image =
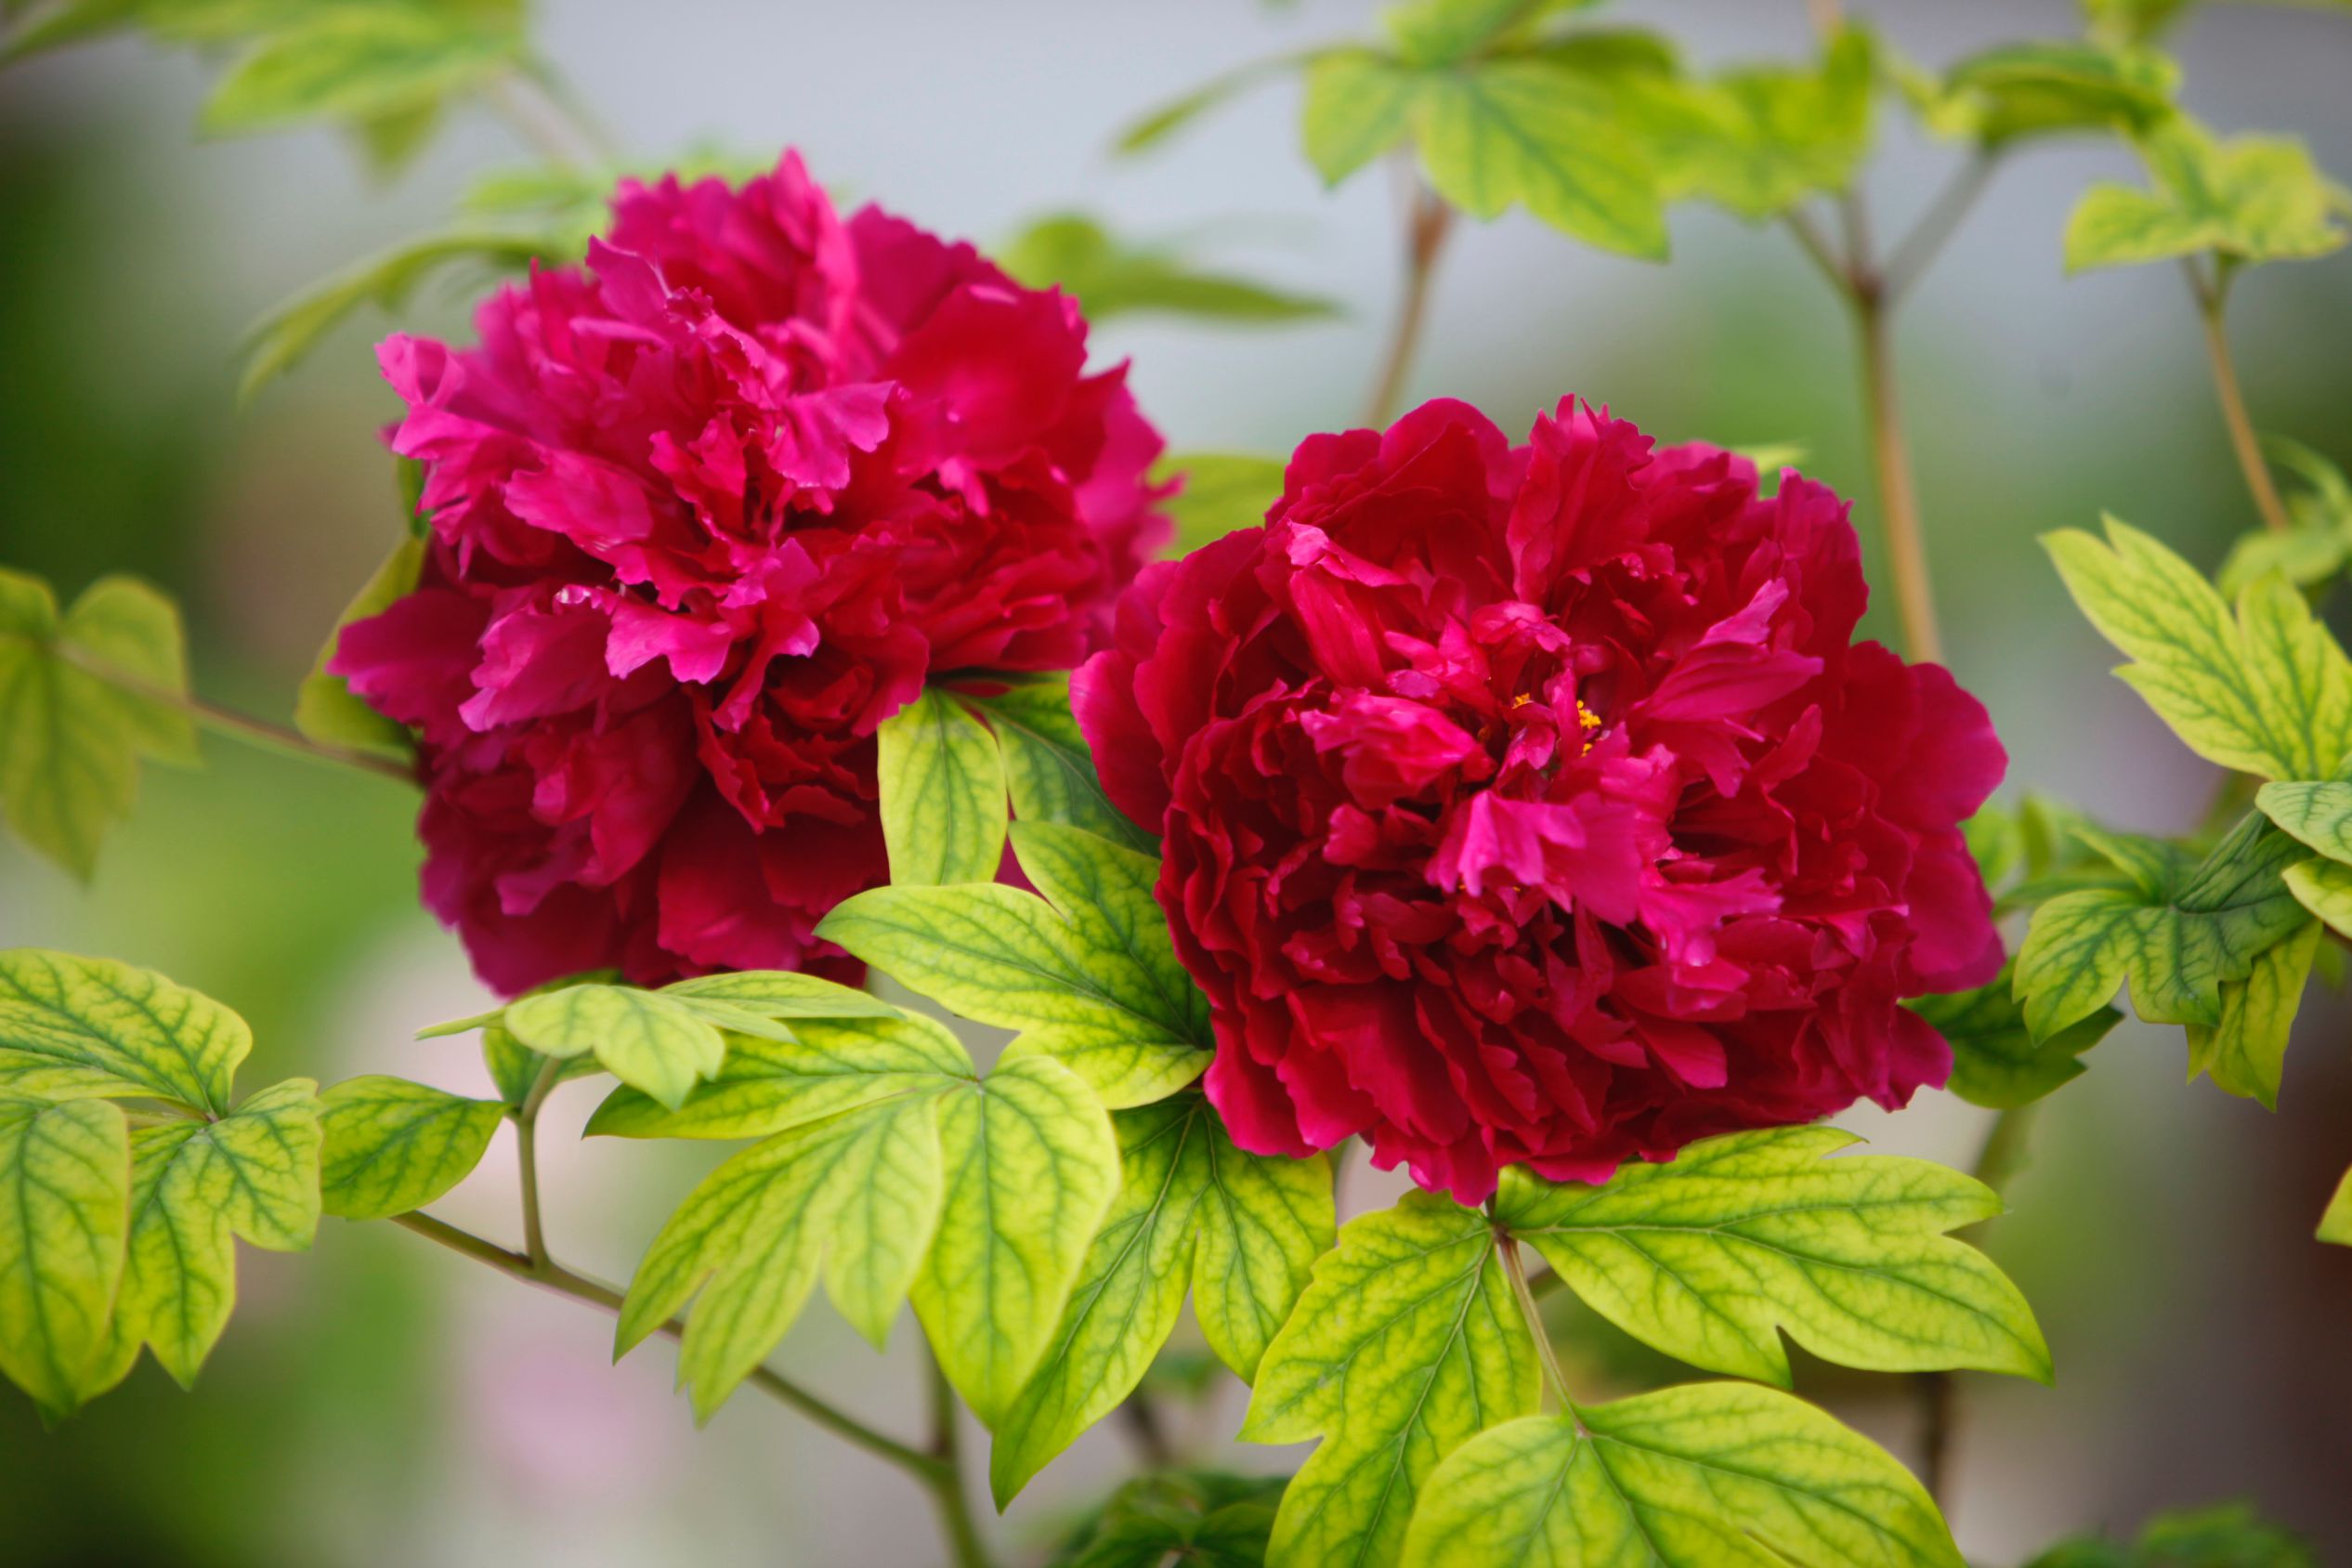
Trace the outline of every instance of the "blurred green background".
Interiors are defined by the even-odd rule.
[[[350,1568],[398,1563],[920,1564],[937,1561],[925,1508],[901,1480],[773,1409],[739,1400],[700,1435],[669,1391],[666,1346],[608,1367],[609,1325],[389,1231],[328,1222],[312,1256],[241,1255],[241,1311],[192,1398],[153,1369],[49,1435],[20,1399],[0,1399],[0,1500],[11,1564]],[[183,597],[206,693],[280,716],[320,635],[400,526],[366,321],[242,413],[233,401],[239,333],[265,306],[332,267],[438,221],[466,177],[520,154],[495,124],[464,123],[397,186],[378,188],[329,136],[202,143],[189,131],[207,73],[191,59],[119,41],[0,73],[0,558],[73,588],[127,566]],[[871,0],[855,7],[677,0],[658,8],[549,0],[546,46],[639,156],[702,141],[763,154],[794,141],[835,190],[876,197],[937,229],[989,239],[1039,211],[1082,204],[1144,236],[1214,229],[1257,273],[1348,304],[1338,322],[1257,334],[1120,321],[1098,333],[1177,449],[1277,450],[1353,418],[1392,304],[1394,223],[1377,176],[1326,195],[1294,151],[1291,88],[1259,94],[1143,163],[1116,164],[1102,149],[1124,117],[1233,61],[1362,27],[1362,3]],[[2014,1212],[1982,1235],[2040,1310],[2060,1368],[2056,1391],[1967,1377],[1953,1521],[1974,1560],[2010,1564],[2065,1532],[2133,1522],[2158,1507],[2246,1496],[2352,1561],[2352,1253],[2313,1245],[2309,1229],[2352,1148],[2352,1062],[2339,998],[2306,1005],[2277,1116],[2183,1078],[2179,1031],[2119,1030],[2045,1117]],[[2131,173],[2115,149],[2037,150],[2006,172],[1902,323],[1903,379],[1952,660],[2009,740],[2013,785],[2050,789],[2125,827],[2176,831],[2193,820],[2214,781],[2105,671],[2114,660],[2067,606],[2033,536],[2113,510],[2209,564],[2252,518],[2217,421],[2185,289],[2170,268],[2063,279],[2057,236],[2083,184]],[[482,1083],[468,1041],[409,1042],[417,1025],[471,1011],[477,994],[456,947],[417,910],[405,792],[214,742],[207,772],[155,773],[92,889],[0,848],[0,939],[107,954],[163,970],[239,1007],[256,1028],[255,1078],[392,1069],[458,1089]],[[1445,264],[1415,394],[1469,397],[1514,430],[1567,390],[1603,399],[1661,438],[1806,444],[1809,469],[1866,502],[1845,320],[1784,237],[1692,213],[1664,269],[1578,251],[1519,216],[1464,234]],[[2352,172],[2352,15],[2214,6],[2181,38],[2189,107],[2222,128],[2294,131],[2340,178]],[[2256,421],[2352,465],[2352,258],[2255,276],[2237,300],[2236,339]],[[621,1276],[693,1171],[661,1150],[574,1145],[590,1094],[573,1090],[550,1109],[551,1229],[580,1265]],[[819,1305],[780,1352],[779,1365],[886,1424],[912,1431],[918,1394],[905,1344],[878,1360]],[[2071,7],[2025,0],[1892,0],[1854,8],[1931,63],[1999,39],[2070,32]],[[1791,52],[1806,37],[1796,0],[1665,0],[1629,7],[1713,61]],[[1002,1532],[1034,1545],[1125,1462],[1116,1432],[1097,1432],[1047,1473]],[[1840,1118],[1886,1146],[1966,1163],[1983,1114],[1932,1094],[1902,1116]],[[1897,1385],[1808,1367],[1801,1385],[1907,1455],[1912,1414]],[[1930,198],[1948,160],[1893,124],[1872,189],[1891,228]],[[512,1165],[504,1140],[446,1211],[508,1235]],[[1566,1329],[1594,1379],[1661,1376],[1588,1321]],[[1241,1407],[1229,1386],[1196,1421],[1213,1452]],[[439,297],[407,323],[460,331],[464,301]],[[1358,1170],[1352,1208],[1387,1190]]]

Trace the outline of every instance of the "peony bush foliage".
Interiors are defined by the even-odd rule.
[[[408,504],[281,729],[195,699],[176,607],[131,575],[74,597],[0,569],[0,806],[26,845],[86,879],[150,763],[197,764],[206,728],[413,785],[423,896],[502,1005],[418,1033],[478,1040],[477,1095],[389,1078],[239,1082],[251,1035],[231,1007],[115,957],[0,952],[0,1373],[59,1421],[151,1360],[188,1385],[230,1321],[238,1245],[300,1251],[325,1217],[384,1222],[617,1318],[617,1352],[666,1338],[698,1417],[747,1389],[779,1400],[928,1493],[957,1566],[1379,1568],[1957,1565],[1943,1453],[1960,1371],[2057,1378],[2034,1312],[1987,1251],[2030,1116],[2122,1015],[2183,1026],[2191,1074],[2273,1107],[2298,1000],[2352,935],[2352,666],[2317,610],[2352,555],[2352,487],[2325,457],[2260,438],[2231,367],[2226,306],[2248,272],[2341,248],[2352,203],[2288,137],[2218,137],[2191,118],[2163,41],[2185,6],[2097,0],[2077,36],[2016,41],[1933,71],[1829,2],[1809,57],[1705,72],[1632,13],[1525,0],[1404,0],[1364,36],[1242,69],[1136,121],[1118,146],[1140,154],[1270,79],[1300,79],[1303,154],[1333,184],[1379,161],[1400,171],[1403,299],[1360,421],[1303,410],[1290,453],[1170,456],[1118,366],[1090,356],[1088,322],[1132,309],[1266,327],[1329,307],[1062,213],[989,254],[869,203],[845,216],[798,154],[623,160],[538,54],[518,0],[333,0],[300,6],[59,0],[7,7],[11,58],[129,28],[226,57],[203,119],[216,132],[333,122],[391,172],[469,102],[510,113],[540,162],[482,178],[453,227],[324,281],[256,331],[252,393],[358,312],[399,313],[422,281],[471,268],[502,271],[458,343],[392,332],[377,349]],[[2252,526],[2212,574],[2121,519],[2048,537],[2052,564],[2141,700],[2227,778],[2209,819],[2173,838],[2121,832],[2043,795],[1996,801],[2007,755],[1941,648],[1892,354],[1896,311],[1989,180],[2055,136],[2108,137],[2141,156],[2148,181],[2084,191],[2052,265],[2174,265],[2205,332]],[[1575,242],[1663,261],[1670,210],[1695,201],[1797,246],[1852,313],[1875,483],[1856,506],[1778,455],[1653,439],[1578,385],[1541,411],[1400,404],[1444,255],[1513,208]],[[566,1265],[539,1204],[538,1116],[572,1081],[599,1096],[589,1136],[730,1144],[615,1283]],[[877,1347],[912,1334],[934,1373],[927,1439],[821,1400],[769,1363],[817,1293]],[[1117,1412],[1138,1464],[1043,1556],[1016,1557],[977,1523]],[[1862,1153],[1823,1118],[1942,1086],[1993,1112],[1975,1170]],[[2040,1562],[2308,1562],[2293,1536],[2232,1508],[2157,1520],[2137,1541],[2058,1543]],[[1220,1367],[1250,1387],[1242,1442],[1314,1445],[1291,1474],[1229,1475],[1185,1461],[1162,1418]],[[1898,1454],[1795,1395],[1787,1348],[1916,1385],[1918,1443]],[[1952,185],[1883,250],[1863,220],[1871,149],[1895,115],[1953,147]],[[1615,1402],[1578,1388],[1554,1350],[1565,1294],[1692,1375]],[[510,1124],[523,1156],[516,1233],[479,1236],[431,1212]],[[1870,599],[1857,525],[1878,532],[1900,648],[1857,637]],[[2352,1244],[2352,1173],[2309,1203],[2319,1243]],[[1346,1203],[1351,1160],[1410,1178],[1392,1207]]]

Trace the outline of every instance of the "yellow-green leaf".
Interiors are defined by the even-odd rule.
[[[98,1099],[54,1104],[0,1098],[0,1369],[52,1418],[69,1413],[78,1403],[86,1369],[104,1346],[111,1307],[124,1269],[128,1220],[131,1162],[127,1120],[119,1107]]]
[[[921,698],[882,722],[878,734],[881,812],[893,883],[899,886],[990,882],[996,877],[1004,849],[1008,815],[1005,774],[995,738],[959,702],[946,692],[927,689]]]
[[[1088,830],[1132,850],[1152,852],[1156,842],[1111,804],[1102,789],[1088,743],[1073,716],[1066,675],[1019,685],[986,698],[959,692],[958,698],[981,714],[998,739],[1013,812],[1026,823],[1060,823]]]
[[[2352,1247],[2352,1169],[2348,1169],[2337,1187],[2321,1219],[2316,1234],[2321,1242]]]
[[[477,1167],[505,1112],[499,1102],[474,1100],[393,1077],[372,1074],[333,1085],[321,1098],[320,1123],[324,1136],[320,1181],[324,1212],[353,1220],[383,1218],[413,1211],[445,1195]]]
[[[2210,1075],[2215,1086],[2233,1095],[2254,1099],[2274,1110],[2291,1029],[2315,959],[2321,930],[2319,921],[2306,921],[2300,930],[2260,952],[2246,977],[2222,985],[2220,1018],[2212,1026],[2191,1024],[2187,1029],[2190,1079],[2202,1073]]]
[[[1332,52],[1313,61],[1304,72],[1305,94],[1300,130],[1306,157],[1327,183],[1336,186],[1368,163],[1392,149],[1405,136],[1419,74],[1400,62],[1370,50],[1352,49]]]
[[[1191,453],[1165,457],[1154,474],[1159,481],[1181,480],[1181,490],[1166,505],[1176,526],[1171,554],[1182,556],[1241,529],[1260,527],[1284,490],[1286,466],[1281,459],[1248,454]]]
[[[2345,244],[2344,193],[2319,172],[2300,140],[2251,135],[2218,141],[2185,115],[2175,114],[2153,127],[2138,142],[2153,183],[2147,190],[2106,182],[2090,188],[2078,203],[2066,229],[2065,255],[2069,270],[2149,262],[2206,253],[2238,263],[2305,259],[2328,254]]]
[[[199,756],[193,724],[170,699],[187,695],[184,638],[177,610],[170,600],[144,581],[113,576],[93,584],[62,617],[46,582],[0,568],[0,799],[10,825],[27,843],[85,881],[94,873],[102,835],[135,804],[139,758],[191,764]]]
[[[206,1123],[169,1123],[137,1130],[131,1134],[132,1173],[127,1250],[107,1344],[83,1377],[81,1397],[93,1397],[127,1375],[143,1343],[170,1376],[189,1388],[228,1322],[237,1295],[232,1236],[271,1251],[304,1251],[313,1240],[320,1212],[320,1105],[313,1080],[296,1078],[255,1093],[228,1117]]]
[[[626,1085],[616,1090],[594,1114],[586,1133],[647,1138],[730,1139],[757,1138],[886,1101],[938,1092],[975,1080],[969,1058],[952,1036],[932,1019],[914,1017],[794,1021],[791,1040],[738,1039],[715,1078],[697,1085],[674,1111]]]
[[[2282,877],[2286,886],[2304,908],[2339,934],[2352,940],[2352,865],[2327,859],[2315,859],[2288,869]]]
[[[232,1074],[251,1050],[251,1033],[242,1017],[213,1000],[154,973],[106,960],[23,948],[0,951],[0,1082],[14,1070],[36,1069],[80,1085],[75,1092],[162,1099],[198,1112],[220,1115],[229,1111]]]
[[[2000,1198],[1980,1182],[1926,1160],[1877,1155],[1823,1158],[1856,1141],[1833,1128],[1794,1128],[1732,1134],[1691,1144],[1667,1164],[1627,1163],[1606,1184],[1548,1183],[1520,1169],[1506,1170],[1494,1209],[1498,1222],[1535,1248],[1588,1305],[1646,1344],[1696,1365],[1787,1387],[1791,1374],[1779,1329],[1824,1360],[1881,1372],[1969,1368],[2049,1378],[2049,1351],[2022,1295],[1980,1252],[1942,1234],[2001,1213]]]
[[[1092,1242],[1051,1349],[997,1429],[989,1465],[992,1490],[1000,1508],[1074,1440],[1132,1393],[1173,1327],[1189,1285],[1211,1348],[1245,1380],[1253,1376],[1266,1345],[1299,1299],[1315,1258],[1331,1246],[1334,1222],[1329,1164],[1321,1155],[1301,1160],[1249,1156],[1234,1147],[1206,1097],[1189,1092],[1116,1117],[1123,1174],[1119,1196]]]
[[[408,536],[377,569],[341,613],[297,691],[294,717],[298,731],[314,740],[405,763],[414,752],[413,739],[406,726],[381,714],[352,692],[346,681],[327,670],[346,626],[381,613],[416,586],[425,555],[425,541]]]
[[[1266,1559],[1267,1568],[1391,1568],[1403,1557],[1407,1522],[1443,1460],[1479,1431],[1536,1410],[1540,1392],[1535,1348],[1496,1251],[1486,1217],[1418,1190],[1392,1209],[1352,1220],[1314,1269],[1312,1283],[1264,1355],[1240,1439],[1275,1444],[1324,1440],[1285,1492]]]
[[[1116,1194],[1119,1179],[1118,1148],[1108,1116],[1081,1080],[1050,1056],[1014,1049],[977,1090],[948,1097],[939,1105],[939,1134],[947,1177],[946,1201],[936,1237],[913,1285],[914,1304],[943,1371],[985,1425],[1001,1418],[1048,1348],[1091,1238]]]
[[[1605,1405],[1579,1405],[1574,1416],[1531,1417],[1496,1428],[1460,1447],[1433,1475],[1404,1550],[1405,1568],[1964,1568],[1935,1503],[1898,1460],[1821,1410],[1777,1391],[1740,1384],[1705,1383],[1669,1388]]]
[[[696,1080],[715,1075],[725,1059],[725,1042],[718,1028],[682,1000],[629,987],[590,984],[568,987],[519,1000],[505,1010],[504,1024],[518,1043],[546,1057],[572,1058],[591,1052],[608,1071],[669,1107],[678,1107]]]
[[[2151,537],[2109,516],[2104,542],[2078,529],[2053,533],[2044,540],[2078,606],[2103,635],[2135,660],[2118,672],[2192,751],[2221,766],[2274,780],[2330,778],[2352,749],[2352,665],[2299,594],[2277,578],[2260,578],[2241,592],[2234,619],[2217,592],[2182,558]]]
[[[1968,992],[1922,997],[1904,1005],[1939,1030],[1953,1050],[1953,1069],[1946,1088],[1969,1103],[1993,1109],[2014,1108],[2042,1098],[2084,1071],[2080,1057],[2104,1038],[2122,1018],[2118,1010],[2105,1005],[2044,1040],[2034,1039],[2014,990],[2014,960],[1990,984]]]
[[[2275,824],[2300,842],[2332,860],[2352,864],[2352,783],[2332,780],[2274,782],[2264,785],[2256,793],[2256,807]]]

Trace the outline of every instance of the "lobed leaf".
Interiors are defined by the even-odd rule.
[[[1496,1428],[1462,1445],[1439,1468],[1414,1519],[1402,1561],[1406,1568],[1522,1568],[1572,1563],[1580,1568],[1845,1568],[1859,1562],[1912,1568],[1964,1568],[1934,1501],[1897,1459],[1822,1411],[1778,1391],[1740,1384],[1706,1383],[1669,1388],[1556,1417],[1529,1417]]]
[[[1993,1109],[2013,1109],[2042,1098],[2084,1071],[2080,1057],[2101,1040],[2122,1018],[2117,1009],[2105,1005],[2045,1039],[2035,1039],[2014,991],[2014,959],[1993,982],[1973,991],[1919,998],[1904,1004],[1940,1032],[1953,1048],[1953,1068],[1946,1088],[1969,1103]]]
[[[2335,860],[2317,859],[2286,869],[2282,881],[2300,905],[2335,933],[2352,939],[2352,867]]]
[[[2169,116],[2138,139],[2152,182],[2147,190],[2106,182],[2090,188],[2075,207],[2065,233],[2064,251],[2068,270],[2163,260],[2206,253],[2238,264],[2312,258],[2339,249],[2347,237],[2340,220],[2345,194],[2319,172],[2302,143],[2292,138],[2250,136],[2216,140],[2185,115]]]
[[[1540,1393],[1535,1348],[1496,1252],[1496,1239],[1483,1216],[1416,1190],[1392,1209],[1357,1218],[1340,1231],[1338,1247],[1316,1262],[1312,1282],[1264,1356],[1240,1438],[1260,1444],[1324,1440],[1284,1494],[1266,1557],[1267,1568],[1390,1568],[1404,1559],[1407,1522],[1444,1459],[1483,1430],[1536,1410]]]
[[[1211,1052],[1205,1000],[1175,959],[1166,920],[1152,894],[1157,861],[1078,830],[1052,823],[1024,821],[1012,830],[1023,869],[1046,897],[995,884],[874,889],[842,902],[818,927],[818,934],[966,1017],[1023,1031],[1024,1040],[1068,1064],[1113,1108],[1152,1102],[1190,1082],[1205,1069]]]
[[[106,1342],[80,1379],[78,1396],[85,1400],[115,1385],[129,1372],[143,1343],[175,1380],[189,1388],[229,1318],[236,1296],[233,1236],[272,1251],[300,1251],[311,1246],[320,1213],[320,1104],[313,1080],[296,1078],[254,1094],[228,1117],[206,1123],[174,1123],[138,1129],[131,1133],[131,1180],[125,1260]]]
[[[501,1103],[470,1099],[394,1077],[372,1074],[335,1084],[320,1097],[319,1122],[324,1140],[319,1173],[323,1211],[349,1220],[379,1219],[412,1212],[439,1198],[464,1180],[478,1164],[506,1111]]]
[[[927,688],[921,697],[883,721],[878,732],[881,810],[893,884],[897,887],[991,882],[1003,856],[1007,825],[1006,780],[997,743],[986,726],[946,692]]]
[[[1369,49],[1336,50],[1315,60],[1305,72],[1301,135],[1305,156],[1328,185],[1337,186],[1363,166],[1398,146],[1411,130],[1411,113],[1420,84],[1420,74],[1390,58]]]
[[[309,120],[366,122],[416,111],[479,86],[515,65],[524,46],[519,27],[498,7],[458,6],[314,6],[302,21],[268,33],[233,63],[204,106],[201,124],[210,132],[241,133],[278,128]]]
[[[570,1058],[592,1052],[608,1071],[669,1107],[677,1108],[696,1080],[715,1075],[725,1059],[725,1044],[719,1028],[683,999],[621,986],[590,984],[567,987],[519,1000],[504,1011],[504,1024],[517,1043],[545,1057]]]
[[[700,1139],[756,1138],[888,1101],[940,1091],[975,1081],[971,1061],[951,1035],[932,1020],[918,1017],[795,1021],[791,1041],[736,1040],[716,1077],[695,1087],[680,1105],[671,1110],[627,1085],[617,1089],[590,1118],[586,1134]]]
[[[405,538],[343,610],[297,691],[294,717],[296,729],[314,741],[403,762],[414,756],[414,740],[407,726],[377,712],[353,692],[345,679],[327,670],[346,626],[379,614],[416,587],[425,552],[425,541],[412,535]]]
[[[1791,1128],[1726,1135],[1688,1145],[1668,1164],[1626,1164],[1605,1185],[1549,1184],[1521,1169],[1506,1171],[1494,1211],[1497,1222],[1535,1248],[1588,1305],[1644,1343],[1692,1365],[1788,1387],[1792,1374],[1777,1329],[1825,1360],[1875,1371],[1918,1371],[1965,1367],[2049,1379],[2049,1351],[2022,1295],[1981,1253],[1942,1234],[2001,1213],[2000,1198],[1980,1182],[1922,1159],[1875,1156],[1822,1158],[1856,1140],[1831,1128]]]
[[[0,951],[0,1082],[28,1088],[40,1081],[44,1092],[156,1098],[202,1113],[221,1115],[229,1111],[232,1074],[251,1050],[251,1032],[242,1017],[211,999],[158,975],[110,960],[27,948]]]
[[[200,760],[191,720],[173,703],[188,692],[183,630],[171,600],[143,581],[117,575],[94,583],[61,618],[48,586],[37,579],[0,568],[0,798],[11,827],[29,845],[85,881],[94,874],[101,839],[112,824],[127,817],[136,801],[139,758],[185,764]]]
[[[2192,751],[2221,766],[2275,780],[2329,778],[2352,749],[2352,664],[2301,596],[2275,577],[2257,580],[2241,594],[2234,620],[2217,592],[2183,559],[2151,537],[2110,516],[2105,543],[2077,529],[2044,537],[2073,599],[2102,634],[2135,661],[2118,672]]]
[[[1330,1167],[1321,1155],[1303,1160],[1248,1156],[1235,1148],[1204,1096],[1189,1093],[1116,1116],[1122,1174],[1119,1195],[1091,1243],[1050,1350],[996,1430],[990,1467],[991,1490],[1001,1508],[1046,1464],[1135,1391],[1174,1326],[1189,1285],[1210,1347],[1245,1380],[1254,1376],[1266,1344],[1299,1300],[1314,1259],[1332,1244],[1334,1221]]]
[[[79,1403],[85,1368],[105,1345],[111,1311],[124,1267],[131,1173],[128,1125],[120,1107],[96,1099],[56,1104],[0,1098],[0,1372],[26,1392],[49,1418],[65,1416]]]
[[[2316,921],[2306,921],[2298,931],[2258,953],[2246,978],[2223,983],[2219,1019],[2213,1025],[2189,1024],[2187,1032],[2190,1079],[2204,1073],[2225,1092],[2255,1100],[2274,1110],[2292,1026],[2315,960],[2322,926]]]
[[[1156,842],[1110,803],[1100,783],[1089,745],[1072,712],[1066,673],[982,697],[959,691],[956,698],[983,718],[997,739],[1013,810],[1023,821],[1060,823],[1090,831],[1124,847],[1149,853]]]
[[[1121,314],[1156,313],[1239,324],[1277,324],[1335,316],[1339,309],[1330,300],[1284,291],[1193,263],[1177,247],[1122,242],[1084,214],[1058,214],[1036,221],[1011,241],[997,258],[1006,272],[1026,286],[1040,289],[1058,287],[1082,303],[1090,322],[1098,323]]]
[[[958,1094],[939,1104],[939,1140],[947,1183],[937,1235],[913,1283],[913,1302],[943,1371],[983,1423],[992,1427],[1003,1418],[1047,1350],[1091,1239],[1119,1187],[1118,1146],[1108,1116],[1082,1081],[1053,1057],[1013,1048],[975,1092]]]

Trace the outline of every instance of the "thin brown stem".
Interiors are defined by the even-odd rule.
[[[1841,0],[1806,0],[1806,7],[1809,19],[1815,32],[1824,37],[1834,34],[1845,26]]]
[[[1851,298],[1856,317],[1865,418],[1878,494],[1882,530],[1907,655],[1914,661],[1941,662],[1942,655],[1927,552],[1910,454],[1901,419],[1887,298],[1879,281],[1858,263],[1854,273]]]
[[[622,1291],[554,1263],[536,1265],[526,1256],[418,1211],[393,1217],[392,1222],[527,1284],[617,1313],[624,1300]],[[758,1365],[746,1381],[846,1441],[909,1472],[927,1486],[935,1486],[942,1461],[880,1433],[764,1365]],[[673,1317],[658,1330],[673,1340],[683,1339],[685,1321]]]
[[[1883,271],[1883,290],[1889,304],[1901,299],[1924,275],[1987,187],[1997,165],[1994,154],[1979,153],[1965,163],[1907,235],[1897,243]]]
[[[1370,425],[1383,426],[1396,414],[1426,322],[1434,269],[1453,223],[1453,208],[1416,179],[1407,204],[1405,282],[1397,320],[1366,405],[1365,419]]]
[[[2205,344],[2223,418],[2246,483],[2265,527],[2285,532],[2291,524],[2248,412],[2225,330],[2226,276],[2205,277],[2192,260],[2184,260],[2184,268],[2198,305]]]
[[[417,778],[412,767],[391,759],[316,741],[295,730],[218,706],[190,694],[170,690],[125,672],[63,641],[44,647],[48,654],[133,697],[177,711],[201,726],[264,750],[414,784]]]

